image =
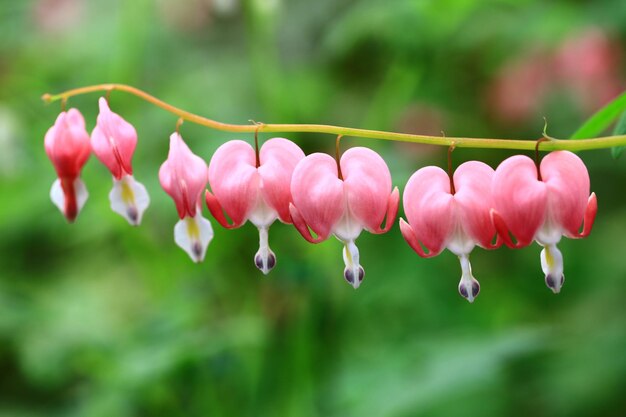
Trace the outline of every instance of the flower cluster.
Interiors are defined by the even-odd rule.
[[[202,214],[204,202],[217,222],[226,229],[238,228],[249,220],[259,231],[259,248],[253,258],[255,266],[266,275],[276,266],[276,256],[269,246],[269,229],[276,220],[293,226],[310,243],[319,243],[334,235],[343,245],[344,279],[355,288],[359,287],[365,275],[356,241],[363,229],[378,235],[389,231],[396,219],[400,196],[397,186],[393,189],[391,175],[386,163],[376,152],[364,147],[350,148],[339,159],[319,152],[307,156],[295,143],[283,138],[268,139],[259,150],[240,140],[230,141],[219,147],[208,164],[192,152],[177,130],[170,138],[169,154],[159,171],[160,184],[174,202],[180,219],[174,228],[174,241],[196,262],[202,261],[214,234],[211,224]],[[403,205],[407,220],[400,219],[401,233],[411,248],[422,257],[436,256],[446,248],[459,257],[462,273],[458,291],[471,303],[479,293],[480,285],[472,274],[469,256],[475,246],[493,250],[503,244],[512,248],[524,247],[535,241],[542,246],[541,263],[547,286],[558,294],[564,280],[562,255],[557,246],[562,236],[581,239],[590,233],[597,209],[596,194],[590,194],[590,181],[585,165],[574,153],[557,150],[547,155],[539,165],[526,156],[512,156],[494,169],[482,162],[470,161],[460,165],[452,175],[437,167],[423,167],[411,176],[404,190]],[[114,186],[110,194],[111,207],[132,225],[138,225],[149,203],[148,191],[133,178],[132,159],[138,136],[132,125],[110,110],[107,99],[100,98],[97,123],[90,136],[85,129],[85,121],[78,110],[63,111],[45,135],[45,149],[58,174],[51,191],[52,200],[71,223],[87,200],[87,190],[79,175],[92,151],[112,174]]]
[[[401,232],[408,244],[422,257],[435,256],[446,248],[459,257],[462,270],[459,293],[471,303],[481,290],[478,281],[473,277],[468,255],[476,245],[488,249],[496,249],[503,241],[509,248],[522,248],[535,241],[542,246],[541,263],[547,286],[557,294],[564,282],[562,254],[556,246],[563,235],[570,238],[582,238],[590,233],[598,209],[595,193],[590,194],[590,183],[587,169],[579,157],[569,151],[556,151],[547,155],[538,167],[529,157],[519,155],[506,159],[494,170],[483,162],[472,161],[461,164],[450,178],[441,168],[426,167],[419,170],[410,178],[404,193],[404,208],[409,222],[400,219]]]

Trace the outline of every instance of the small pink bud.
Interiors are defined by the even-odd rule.
[[[66,112],[62,112],[57,118],[54,125],[47,131],[44,142],[45,150],[56,170],[58,178],[53,184],[51,191],[51,199],[57,205],[68,221],[73,222],[86,201],[88,194],[83,182],[79,178],[82,168],[88,160],[91,150],[88,133],[85,128],[85,122],[81,113],[73,108]]]
[[[201,262],[204,258],[207,247],[213,237],[213,230],[209,221],[202,216],[200,202],[200,198],[208,180],[208,169],[203,159],[192,153],[178,133],[173,133],[170,138],[170,147],[168,158],[162,165],[159,171],[159,178],[162,188],[174,199],[180,220],[175,227],[175,242],[188,253],[194,262]]]
[[[131,225],[140,225],[143,213],[149,205],[149,196],[144,186],[135,180],[132,174],[132,159],[137,141],[137,133],[133,126],[117,114],[111,111],[105,98],[99,98],[99,104],[100,112],[97,119],[97,123],[91,135],[91,144],[94,154],[109,170],[113,176],[114,187],[109,195],[112,209],[127,219]]]

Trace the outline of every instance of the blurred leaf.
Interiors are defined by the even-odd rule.
[[[617,136],[618,135],[626,135],[626,111],[624,111],[620,117],[613,131],[613,135]],[[619,146],[611,148],[611,154],[614,159],[618,159],[626,147],[623,146]]]
[[[609,127],[612,122],[620,115],[620,113],[626,110],[626,93],[623,93],[589,118],[569,139],[579,139],[596,137]]]

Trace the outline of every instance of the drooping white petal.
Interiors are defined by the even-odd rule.
[[[199,262],[203,260],[208,246],[213,237],[214,233],[210,222],[202,216],[200,208],[198,208],[195,217],[188,216],[178,221],[174,229],[174,236],[176,244],[184,250],[191,258],[195,262]]]
[[[471,303],[472,303],[479,293],[480,289],[480,285],[476,279],[473,276],[468,254],[463,254],[459,256],[462,272],[461,280],[460,280],[458,288],[460,295],[465,298]]]
[[[60,179],[54,181],[50,191],[50,196],[52,201],[65,216],[66,207],[65,196]],[[77,206],[77,215],[84,206],[88,198],[88,192],[84,183],[80,178],[76,178],[73,183],[73,188],[75,195]]]
[[[263,272],[266,276],[272,268],[276,265],[276,257],[272,250],[270,249],[268,241],[268,228],[264,227],[259,227],[259,249],[255,255],[254,260],[256,267]]]
[[[545,246],[540,255],[542,269],[545,275],[545,280],[546,284],[555,294],[559,293],[564,282],[563,265],[563,258],[562,254],[555,244]]]
[[[143,214],[149,205],[150,199],[146,189],[142,184],[134,180],[133,175],[125,175],[119,180],[113,179],[113,188],[109,195],[112,210],[125,218],[131,225],[136,226],[140,224],[142,219]]]
[[[364,277],[364,270],[362,266],[360,266],[359,259],[359,251],[353,240],[348,240],[350,241],[344,242],[343,257],[345,265],[344,274],[346,281],[356,289],[359,287]]]

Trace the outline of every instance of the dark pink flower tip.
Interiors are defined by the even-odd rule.
[[[296,164],[305,157],[303,151],[291,141],[281,138],[274,138],[265,142],[259,151],[260,166],[256,167],[256,157],[254,149],[248,143],[238,140],[228,142],[219,147],[213,156],[209,165],[209,181],[213,194],[207,193],[206,202],[213,215],[225,227],[238,227],[249,218],[257,227],[268,226],[277,218],[286,223],[290,223],[289,205],[292,200],[290,189],[291,177]],[[233,224],[228,224],[223,212],[231,218]]]
[[[436,252],[427,252],[423,249],[412,228],[402,217],[399,221],[399,224],[402,236],[412,249],[420,256],[424,258],[432,257],[437,255],[442,251]]]
[[[170,138],[170,147],[167,160],[162,164],[159,173],[159,179],[162,187],[174,200],[180,218],[182,219],[186,216],[195,217],[200,200],[201,195],[205,188],[208,178],[208,169],[203,159],[194,154],[185,143],[179,133],[173,133]]]
[[[91,150],[89,139],[89,135],[85,128],[85,122],[81,113],[76,109],[73,108],[66,112],[62,112],[57,118],[54,125],[46,132],[44,143],[46,152],[54,166],[59,178],[75,178],[79,176],[82,169],[89,157]]]
[[[72,109],[60,114],[54,124],[46,133],[44,143],[45,151],[53,164],[59,178],[53,185],[51,191],[51,198],[70,222],[74,221],[85,202],[88,196],[85,186],[79,178],[82,168],[88,160],[91,150],[88,133],[85,128],[84,118],[78,110]]]
[[[129,123],[117,114],[111,111],[105,98],[101,97],[99,100],[99,114],[97,118],[97,123],[91,135],[91,145],[95,155],[111,172],[115,179],[120,180],[124,174],[132,175],[132,159],[135,149],[137,141],[137,134],[135,128]]]
[[[494,221],[494,225],[507,246],[514,247],[521,247],[529,245],[533,240],[537,232],[546,219],[546,212],[548,201],[548,190],[545,183],[538,180],[537,171],[534,161],[525,156],[517,155],[504,160],[496,169],[492,184],[493,209],[492,216]],[[509,232],[515,238],[516,242],[511,239]]]

